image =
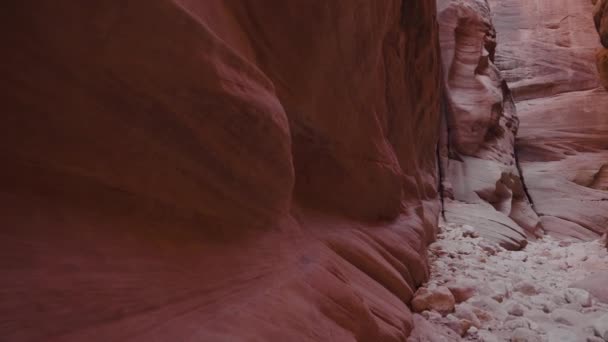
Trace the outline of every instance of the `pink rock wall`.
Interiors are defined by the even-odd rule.
[[[600,86],[595,63],[596,50],[601,47],[592,14],[594,5],[588,1],[547,1],[535,2],[515,0],[490,0],[498,43],[496,61],[512,90],[521,122],[517,138],[516,147],[529,193],[545,230],[555,235],[588,239],[598,237],[608,229],[608,193],[602,187],[608,155],[608,93]]]
[[[447,196],[452,200],[446,201],[445,212],[449,222],[475,224],[481,235],[508,248],[518,249],[526,244],[526,237],[538,235],[542,227],[528,200],[518,169],[514,148],[519,122],[509,87],[495,64],[496,34],[492,21],[490,8],[485,0],[445,0],[439,2],[438,14],[445,84],[447,96],[445,115],[446,122],[443,155],[443,166],[446,175],[444,185]]]
[[[600,80],[603,86],[608,90],[608,1],[604,0],[592,0],[593,8],[593,17],[595,26],[597,31],[600,36],[600,41],[604,48],[599,48],[596,55],[596,63],[598,71],[600,75]]]
[[[1,88],[6,115],[0,130],[0,152],[5,162],[0,170],[0,212],[3,227],[0,242],[0,336],[11,341],[47,340],[68,341],[157,340],[202,341],[278,340],[287,341],[403,341],[413,326],[408,304],[414,289],[428,276],[425,247],[433,239],[439,207],[435,148],[439,131],[440,67],[435,2],[427,0],[370,2],[274,1],[263,6],[253,1],[234,2],[189,0],[83,1],[20,0],[4,3],[0,33],[4,46]]]

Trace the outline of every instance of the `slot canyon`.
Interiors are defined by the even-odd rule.
[[[0,341],[311,341],[406,342],[494,341],[608,342],[608,0],[79,0],[6,0],[0,15],[2,50],[0,92],[6,108],[0,131]]]

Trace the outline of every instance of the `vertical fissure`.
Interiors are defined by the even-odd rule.
[[[516,141],[514,144],[514,155],[516,167],[518,171],[523,190],[533,211],[538,215],[539,215],[531,196],[526,183],[525,178],[522,167],[521,166],[519,158],[519,153]]]

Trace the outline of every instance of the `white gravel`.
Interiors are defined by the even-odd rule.
[[[540,341],[557,342],[562,341],[583,342],[608,341],[608,304],[600,302],[583,289],[568,288],[573,283],[598,272],[608,272],[608,250],[597,241],[563,241],[547,236],[537,241],[531,241],[523,251],[508,251],[477,236],[469,226],[442,224],[438,240],[430,246],[431,280],[424,286],[429,290],[448,287],[454,292],[457,301],[465,300],[456,306],[453,314],[424,311],[417,319],[424,319],[434,327],[433,331],[414,331],[408,342],[427,341]]]

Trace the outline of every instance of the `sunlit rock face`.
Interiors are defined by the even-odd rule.
[[[10,341],[52,340],[57,341],[403,341],[413,326],[408,304],[416,287],[427,278],[426,244],[433,239],[439,210],[436,144],[438,139],[441,78],[435,2],[431,0],[397,1],[265,1],[173,0],[91,1],[11,0],[3,4],[0,35],[4,46],[1,66],[4,115],[0,130],[0,190],[2,237],[0,241],[0,337]],[[494,69],[482,65],[485,82],[493,83]],[[485,106],[503,96],[498,92]]]
[[[449,221],[458,223],[475,222],[482,235],[507,247],[516,249],[525,245],[526,237],[538,235],[541,229],[538,218],[529,203],[518,169],[514,152],[515,138],[519,122],[509,87],[495,64],[496,34],[491,18],[490,8],[485,0],[445,0],[439,2],[438,11],[446,96],[443,161],[446,177],[444,184],[447,195],[454,200],[446,202],[446,215]]]
[[[608,93],[600,84],[596,67],[596,53],[601,46],[598,31],[602,32],[603,18],[597,31],[594,25],[594,5],[589,1],[552,1],[490,0],[497,37],[496,64],[503,73],[513,93],[520,121],[516,145],[526,184],[544,229],[552,234],[587,239],[599,237],[608,227],[608,193],[603,186],[608,160]],[[595,3],[596,13],[601,4]],[[605,54],[599,53],[600,58],[605,58]]]

